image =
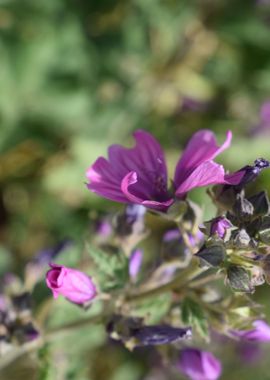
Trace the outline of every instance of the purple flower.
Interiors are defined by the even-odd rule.
[[[222,369],[220,361],[211,353],[206,351],[202,351],[196,348],[186,348],[181,351],[180,359],[177,366],[180,370],[192,380],[214,380],[218,379],[221,374]]]
[[[50,265],[51,269],[47,272],[46,279],[47,286],[52,290],[54,298],[57,298],[60,294],[62,295],[72,302],[79,304],[83,304],[88,302],[95,298],[97,292],[94,284],[91,278],[85,274],[77,270],[60,265],[55,264],[51,263]]]
[[[250,342],[266,342],[270,341],[270,327],[265,321],[261,320],[257,320],[253,322],[253,329],[247,330],[233,330],[232,333],[235,337],[239,338],[242,340]]]
[[[134,134],[136,146],[130,149],[117,145],[110,146],[108,150],[108,160],[100,156],[86,173],[88,181],[87,187],[101,196],[118,202],[139,204],[149,208],[165,212],[174,201],[174,196],[184,198],[188,192],[194,188],[215,184],[238,184],[244,174],[240,172],[226,175],[223,166],[216,163],[212,160],[230,145],[232,133],[228,131],[226,141],[219,148],[214,135],[210,130],[202,130],[194,134],[177,164],[173,182],[174,192],[169,192],[167,185],[168,180],[167,169],[164,154],[159,144],[151,134],[142,130],[137,130]]]
[[[220,216],[212,220],[211,226],[210,229],[210,234],[213,235],[217,234],[222,240],[225,236],[226,232],[228,228],[232,227],[232,226],[231,222],[224,217]]]
[[[130,278],[134,281],[136,280],[142,264],[143,256],[143,251],[139,249],[137,249],[132,252],[132,253],[129,260],[129,272]]]

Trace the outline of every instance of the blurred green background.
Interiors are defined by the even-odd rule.
[[[235,170],[262,156],[269,159],[269,132],[251,134],[253,127],[260,124],[260,107],[270,96],[270,2],[250,0],[100,0],[0,0],[0,257],[0,272],[13,271],[20,273],[26,262],[39,250],[53,245],[65,237],[81,241],[94,217],[100,213],[112,210],[117,206],[88,192],[85,185],[85,170],[98,156],[106,153],[107,146],[112,143],[132,144],[131,133],[138,128],[143,128],[153,133],[160,141],[166,151],[171,170],[189,137],[199,128],[209,128],[216,132],[219,140],[224,139],[226,130],[231,129],[234,135],[232,147],[221,158],[226,167]],[[121,352],[108,361],[109,371],[98,379],[133,380],[143,378],[142,358]],[[230,361],[222,379],[250,379],[267,380],[264,360],[255,367],[247,367]],[[56,376],[52,379],[87,379],[87,368],[82,368],[83,376],[74,369]],[[96,349],[91,354],[91,361],[98,357],[102,338],[102,332],[91,338]],[[255,186],[270,188],[270,173],[264,172]],[[194,200],[209,203],[204,190],[193,193]],[[207,207],[206,219],[212,216],[212,209]],[[92,379],[99,378],[92,367]]]

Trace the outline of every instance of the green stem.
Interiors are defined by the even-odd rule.
[[[13,347],[10,352],[3,356],[0,360],[0,370],[1,370],[20,358],[24,355],[28,354],[41,348],[47,343],[51,343],[62,335],[79,328],[86,326],[90,324],[98,324],[102,323],[107,316],[107,311],[106,313],[102,313],[98,315],[87,318],[82,319],[71,322],[59,327],[54,328],[49,331],[39,338],[31,342],[25,344],[19,347]]]
[[[131,302],[141,300],[155,295],[159,295],[164,293],[169,292],[177,288],[184,286],[199,275],[205,271],[205,269],[200,268],[195,260],[194,260],[190,267],[180,272],[178,276],[177,276],[172,280],[165,284],[138,293],[128,294],[125,298],[126,301]]]
[[[216,281],[224,277],[224,275],[222,274],[214,273],[209,275],[194,281],[190,284],[190,287],[193,288],[201,287],[201,286],[210,283],[208,282]]]

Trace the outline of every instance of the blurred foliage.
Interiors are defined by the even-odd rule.
[[[149,130],[161,141],[168,153],[170,170],[190,135],[199,128],[211,128],[223,139],[227,128],[234,131],[234,145],[223,157],[229,169],[237,169],[261,156],[269,157],[269,140],[259,136],[250,138],[249,131],[259,120],[259,106],[270,94],[270,7],[254,0],[129,0],[104,0],[100,1],[74,0],[1,0],[0,5],[0,124],[0,271],[22,272],[24,265],[38,250],[52,245],[64,238],[82,241],[94,219],[102,212],[109,211],[116,206],[93,195],[85,188],[85,170],[100,154],[104,154],[108,145],[116,142],[131,143],[131,132],[139,127]],[[70,353],[72,360],[60,349],[43,353],[45,366],[40,379],[90,379],[137,380],[146,367],[140,354],[133,356],[122,349],[103,345],[104,337],[101,330],[95,330],[73,338],[77,352]],[[254,372],[230,361],[224,378],[267,379],[263,366]],[[198,190],[193,195],[198,202],[206,201],[206,219],[212,216],[204,190]],[[258,182],[258,186],[270,189],[270,173],[265,172]],[[46,370],[47,355],[57,364],[57,368]],[[31,375],[25,377],[35,379],[32,361],[29,365]],[[87,354],[77,346],[78,341],[87,347]],[[24,377],[24,372],[18,371],[18,377],[13,374],[14,379]],[[62,340],[62,347],[73,345]],[[89,367],[81,365],[85,357]],[[105,349],[106,360],[100,363]],[[12,379],[10,374],[0,378]]]

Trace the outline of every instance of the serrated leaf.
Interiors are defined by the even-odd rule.
[[[181,311],[182,315],[182,319],[185,324],[190,325],[195,327],[197,331],[203,338],[207,338],[209,333],[208,328],[208,322],[207,322],[205,314],[201,306],[196,302],[190,298],[185,298],[182,304]]]

